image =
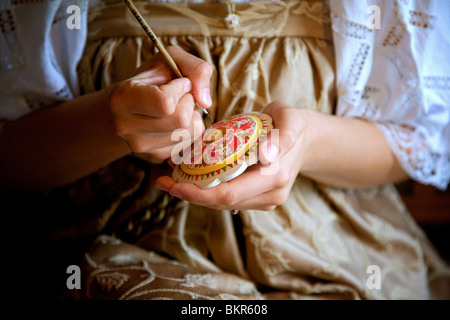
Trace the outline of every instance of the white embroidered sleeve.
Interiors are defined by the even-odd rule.
[[[84,0],[58,1],[48,0],[33,1],[0,1],[0,102],[0,123],[11,121],[37,109],[51,105],[55,103],[71,99],[79,94],[77,71],[77,64],[83,53],[87,35],[87,18],[88,2]]]
[[[341,116],[365,118],[374,123],[384,134],[392,150],[410,177],[424,184],[431,184],[444,190],[450,182],[450,64],[448,63],[450,55],[450,7],[445,0],[426,1],[402,0],[357,1],[330,1],[335,47],[338,97],[337,114]]]

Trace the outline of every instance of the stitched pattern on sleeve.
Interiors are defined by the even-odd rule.
[[[365,63],[368,56],[370,47],[369,45],[365,43],[361,43],[359,46],[358,52],[353,60],[353,62],[347,76],[347,84],[354,87],[357,85],[363,69]]]
[[[381,105],[384,100],[382,88],[374,86],[367,85],[364,89],[361,96],[361,107],[362,111],[361,116],[368,119],[374,119],[378,118],[380,113]]]
[[[391,28],[383,42],[383,46],[387,47],[390,46],[397,46],[402,40],[406,31],[405,27],[402,23],[398,22],[399,23],[394,24]]]
[[[0,10],[0,70],[8,70],[24,68],[25,66],[25,60],[20,43],[18,37],[16,33],[17,28],[14,19],[12,11],[6,8],[4,10]]]
[[[436,76],[426,76],[422,78],[423,84],[425,88],[441,90],[450,90],[450,77]]]
[[[412,10],[409,11],[410,15],[410,19],[409,22],[414,26],[421,28],[428,29],[434,29],[434,25],[436,21],[437,18],[435,16],[418,11]]]
[[[394,153],[409,176],[418,181],[425,184],[431,184],[443,190],[447,187],[450,179],[450,154],[443,154],[433,151],[426,138],[423,132],[419,129],[420,125],[408,124],[400,124],[386,122],[375,124],[381,129]]]
[[[331,13],[333,24],[333,29],[341,34],[345,36],[362,40],[362,39],[366,39],[374,32],[366,26],[343,18],[333,13]]]

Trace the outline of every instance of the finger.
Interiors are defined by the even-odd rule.
[[[173,196],[187,201],[191,203],[208,207],[215,208],[217,207],[217,201],[215,201],[215,188],[207,189],[203,189],[194,184],[188,183],[178,183],[174,181],[171,177],[167,176],[163,176],[158,178],[155,182],[155,187],[161,190],[168,192]]]
[[[157,149],[168,147],[173,148],[177,145],[177,150],[181,150],[191,145],[194,140],[201,136],[205,128],[201,117],[197,111],[195,111],[190,125],[187,129],[183,129],[182,135],[174,135],[175,131],[171,132],[153,132],[149,133],[147,132],[139,134],[131,133],[133,134],[117,132],[128,144],[131,150],[136,153],[145,153],[152,154]]]
[[[269,114],[272,118],[274,127],[269,134],[267,139],[261,143],[259,155],[261,163],[265,164],[272,163],[276,159],[280,159],[294,147],[298,139],[299,139],[304,128],[304,123],[301,118],[294,116],[292,112],[295,109],[281,102],[273,102],[264,109],[264,113]]]
[[[176,165],[170,157],[167,161],[167,162],[172,169],[174,169]]]
[[[286,187],[280,189],[272,190],[254,197],[244,200],[229,208],[220,208],[220,210],[255,210],[270,211],[274,210],[278,206],[284,204],[287,200],[289,193],[290,188]]]
[[[174,141],[169,134],[153,134],[146,137],[138,136],[126,137],[124,138],[130,149],[133,153],[148,154],[160,160],[163,159],[165,160],[170,158],[172,155],[172,151],[175,147],[177,151],[188,147],[192,143],[189,141]],[[160,156],[163,154],[165,156]]]
[[[167,146],[165,147],[153,149],[147,153],[152,159],[157,160],[166,160],[170,159],[172,151],[173,146]]]
[[[242,201],[256,196],[278,187],[278,185],[275,178],[270,176],[262,178],[259,169],[260,165],[255,165],[254,167],[232,180],[225,183],[222,183],[215,187],[207,189],[202,189],[195,185],[187,183],[180,183],[165,185],[167,191],[174,196],[178,197],[195,204],[206,206],[211,206],[219,204],[228,207],[232,207]],[[258,184],[254,182],[258,180]]]
[[[152,133],[144,136],[142,135],[126,135],[123,137],[128,144],[132,152],[139,153],[146,153],[150,154],[154,150],[167,147],[172,147],[178,143],[177,141],[172,141],[171,134],[169,133]]]
[[[179,48],[171,46],[166,49],[174,59],[181,71],[184,77],[189,78],[192,82],[193,89],[192,90],[195,98],[203,108],[209,108],[212,103],[210,92],[210,81],[213,71],[213,69],[211,65],[205,61],[186,52]]]
[[[145,132],[171,132],[177,129],[187,129],[192,128],[192,124],[194,120],[198,118],[194,117],[195,108],[195,104],[194,99],[192,94],[186,92],[179,100],[173,113],[166,117],[152,117],[142,116],[141,118],[137,117],[138,118],[146,122],[147,122],[143,128]]]
[[[139,80],[135,79],[128,82],[129,92],[127,92],[128,101],[126,101],[130,106],[130,111],[135,114],[156,117],[167,117],[172,115],[176,110],[179,100],[187,93],[191,91],[191,82],[188,78],[173,79],[166,84],[158,86],[149,83],[145,80]]]
[[[187,93],[181,97],[178,103],[174,114],[170,117],[172,126],[175,126],[176,129],[186,129],[190,127],[192,123],[194,115],[195,109],[195,103],[193,95],[189,93]],[[163,119],[165,118],[160,118]]]
[[[262,195],[257,197],[253,199],[249,199],[248,201],[241,203],[238,204],[232,207],[224,206],[207,206],[210,208],[216,210],[251,210],[268,211],[272,211],[278,206],[274,205],[266,204],[264,202],[267,196],[268,195],[264,194]]]
[[[174,113],[167,117],[156,117],[146,116],[139,114],[125,114],[119,119],[115,119],[116,133],[122,136],[131,133],[138,135],[145,135],[153,133],[170,133],[178,129],[186,129],[188,134],[193,134],[192,130],[194,126],[193,121],[201,121],[201,117],[194,112],[198,113],[194,108],[194,103],[192,94],[185,94],[180,100]],[[204,131],[200,131],[201,134]]]
[[[170,80],[174,78],[174,74],[165,60],[165,59],[160,51],[152,56],[135,70],[132,77],[138,79],[148,79],[152,81],[152,84],[159,85],[165,83]]]
[[[174,195],[177,197],[185,200],[195,204],[201,205],[217,210],[232,210],[236,209],[241,210],[251,209],[254,210],[271,211],[284,200],[284,199],[279,196],[274,198],[274,192],[270,191],[248,199],[246,199],[238,203],[231,205],[221,204],[216,202],[210,203],[199,203],[202,201],[199,199],[193,200],[189,200],[185,199],[182,195]],[[177,192],[172,188],[176,183],[171,177],[167,176],[162,176],[155,180],[155,187],[159,189],[167,192],[171,189],[172,193]],[[201,193],[202,189],[192,184],[186,184],[186,187],[192,188],[194,193]]]
[[[155,181],[155,187],[161,190],[168,192],[169,188],[176,183],[171,177],[167,176],[160,176],[162,177],[158,177]]]

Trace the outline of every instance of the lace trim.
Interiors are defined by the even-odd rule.
[[[443,154],[434,151],[428,143],[424,133],[419,130],[415,126],[407,124],[379,123],[374,123],[382,131],[395,155],[408,175],[413,179],[425,184],[431,184],[442,190],[445,190],[450,181],[450,155],[448,152]]]

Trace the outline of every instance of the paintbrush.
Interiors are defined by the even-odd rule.
[[[146,22],[140,13],[137,9],[132,0],[123,0],[142,27],[146,33],[163,56],[166,62],[174,73],[179,77],[182,78],[183,76],[180,70],[173,59],[167,51],[161,42]],[[214,122],[207,110],[202,107],[196,102],[196,106],[208,117],[212,124],[214,124]]]

